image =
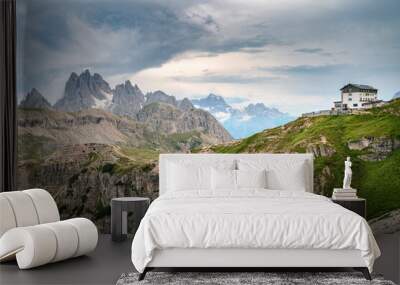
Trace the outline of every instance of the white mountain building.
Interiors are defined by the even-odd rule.
[[[340,89],[341,93],[341,100],[333,102],[334,106],[329,110],[323,110],[306,113],[302,113],[302,117],[310,117],[328,115],[339,115],[354,114],[358,113],[363,110],[382,106],[389,102],[378,99],[378,90],[370,85],[356,84],[349,83]]]
[[[378,90],[372,86],[359,84],[355,84],[349,83],[340,89],[341,93],[341,101],[334,102],[334,106],[333,110],[342,111],[352,109],[366,109],[383,105],[385,102],[378,99]]]

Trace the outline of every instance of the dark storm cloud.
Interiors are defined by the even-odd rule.
[[[71,71],[78,72],[86,67],[108,76],[126,73],[133,73],[151,67],[159,66],[176,55],[189,50],[196,50],[217,53],[239,50],[246,47],[253,48],[264,46],[268,42],[268,38],[262,34],[257,34],[246,37],[232,37],[221,40],[220,28],[211,15],[195,13],[186,13],[185,9],[191,5],[191,1],[78,1],[74,0],[66,1],[38,0],[34,1],[23,0],[19,1],[19,33],[24,35],[23,45],[19,53],[24,66],[24,90],[29,89],[33,86],[48,86],[49,79],[57,76],[66,78]],[[59,97],[61,94],[45,94],[51,97]]]
[[[146,68],[160,65],[175,55],[193,47],[195,42],[208,34],[203,25],[196,25],[179,18],[177,13],[170,7],[148,1],[118,1],[117,5],[112,1],[52,1],[38,0],[19,3],[20,34],[24,35],[23,44],[20,50],[20,60],[24,61],[25,84],[28,89],[32,86],[45,85],[49,78],[57,73],[64,77],[72,71],[78,71],[87,67],[107,75],[114,75],[118,73],[133,72]],[[208,18],[205,25],[212,25],[212,19]]]
[[[176,76],[171,78],[179,82],[203,83],[218,83],[245,84],[264,83],[279,80],[279,77],[261,76],[231,75],[207,75],[203,76],[190,76],[192,77],[186,76],[178,77]]]
[[[307,76],[314,77],[339,75],[349,80],[366,80],[371,78],[393,90],[395,86],[393,78],[399,77],[395,67],[391,73],[384,65],[390,63],[396,66],[400,65],[399,58],[400,34],[398,29],[400,22],[398,15],[400,0],[375,1],[371,0],[337,1],[296,2],[289,6],[276,1],[265,3],[230,2],[221,0],[209,1],[194,1],[118,0],[114,1],[96,0],[18,0],[18,91],[24,92],[33,87],[38,87],[51,102],[62,96],[63,85],[72,71],[79,72],[86,67],[107,77],[134,73],[151,67],[156,67],[187,51],[207,53],[212,56],[231,51],[262,57],[268,44],[287,48],[287,60],[299,65],[289,65],[267,70],[275,74],[296,77]],[[215,75],[202,78],[180,79],[194,82],[256,84],[271,80],[267,77],[261,77],[251,73],[246,75]],[[377,70],[381,67],[386,70],[385,78],[378,74],[371,76],[360,76],[362,72],[371,74],[370,70]],[[314,56],[327,60],[304,63],[304,59]],[[315,83],[314,88],[325,88]]]
[[[339,72],[353,67],[348,65],[338,64],[330,64],[328,65],[303,65],[289,66],[267,67],[261,67],[260,70],[272,72],[273,74],[282,75],[305,76],[310,76],[319,75],[317,76],[326,75],[332,75]]]
[[[310,54],[317,53],[322,53],[324,50],[321,48],[302,48],[294,50],[297,52],[306,53],[312,53]]]

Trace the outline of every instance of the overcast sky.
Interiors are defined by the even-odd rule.
[[[243,98],[253,102],[262,102],[269,106],[277,107],[282,111],[297,115],[303,112],[330,108],[333,101],[339,99],[339,89],[348,82],[372,85],[379,89],[379,98],[390,99],[400,88],[400,1],[396,0],[342,0],[312,1],[308,0],[230,1],[154,1],[44,0],[18,0],[18,88],[20,97],[34,86],[52,103],[62,96],[65,83],[71,72],[79,73],[86,68],[101,74],[112,86],[128,79],[137,84],[144,92],[162,90],[179,98],[205,96],[210,93],[232,98]]]

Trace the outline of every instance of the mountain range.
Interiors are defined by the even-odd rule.
[[[81,216],[89,218],[95,222],[99,230],[106,233],[110,231],[110,199],[114,197],[131,196],[157,197],[158,181],[158,157],[160,153],[171,152],[190,152],[194,149],[232,141],[232,136],[215,117],[217,108],[226,107],[220,112],[244,112],[222,104],[214,103],[214,109],[198,108],[187,98],[180,100],[160,90],[144,94],[139,87],[128,80],[111,88],[99,73],[91,74],[88,69],[80,74],[72,73],[66,82],[63,96],[53,105],[34,87],[20,103],[18,110],[18,189],[37,187],[47,189],[55,198],[63,218]],[[246,107],[246,114],[262,116],[266,109],[256,104]]]
[[[101,75],[97,73],[91,74],[89,70],[86,70],[79,75],[73,72],[66,82],[63,97],[56,102],[53,107],[35,88],[27,94],[20,104],[20,108],[39,108],[54,109],[58,111],[75,112],[90,109],[102,109],[120,116],[126,116],[136,120],[145,106],[154,103],[160,103],[169,105],[184,112],[191,112],[196,109],[200,109],[212,114],[234,138],[243,138],[265,129],[281,125],[295,118],[274,108],[268,108],[263,103],[249,104],[245,108],[241,109],[234,108],[226,102],[222,96],[211,94],[203,98],[190,100],[186,98],[178,100],[173,96],[167,94],[160,90],[144,94],[137,84],[134,85],[128,80],[121,84],[116,85],[113,90]],[[198,115],[205,115],[207,113],[196,111]]]
[[[210,94],[206,97],[198,99],[192,99],[192,103],[196,108],[200,108],[209,112],[222,124],[235,139],[238,139],[250,136],[265,129],[272,128],[286,123],[293,120],[295,118],[286,113],[282,113],[278,109],[266,107],[263,103],[249,104],[241,109],[234,108],[225,101],[223,97],[214,94]]]
[[[128,81],[118,85],[113,90],[100,74],[92,74],[87,70],[80,74],[72,73],[66,83],[63,97],[52,106],[36,88],[30,91],[20,103],[18,110],[18,189],[37,187],[49,190],[59,205],[62,217],[82,216],[93,219],[101,232],[110,232],[110,209],[109,202],[111,198],[125,196],[142,196],[154,198],[157,196],[158,182],[157,160],[160,153],[171,152],[190,152],[192,148],[231,141],[232,137],[218,121],[207,111],[194,108],[189,99],[179,100],[161,91],[144,94],[139,87]]]

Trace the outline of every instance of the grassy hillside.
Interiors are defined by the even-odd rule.
[[[380,108],[376,108],[359,115],[329,116],[324,116],[308,118],[300,118],[283,126],[261,132],[242,140],[228,144],[217,145],[202,150],[220,153],[247,153],[268,152],[272,153],[295,152],[312,152],[316,155],[315,164],[315,187],[316,191],[327,196],[331,195],[333,188],[342,186],[344,163],[346,156],[351,156],[353,163],[353,179],[352,186],[360,190],[358,195],[368,199],[368,218],[374,218],[400,207],[400,99],[386,106]],[[370,141],[368,146],[362,146],[363,141]],[[352,145],[361,145],[361,147],[352,147]]]

